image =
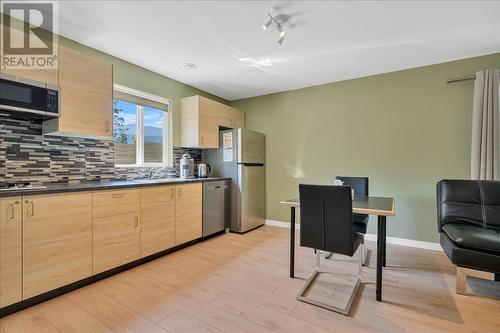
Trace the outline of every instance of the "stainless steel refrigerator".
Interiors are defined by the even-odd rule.
[[[242,233],[250,230],[264,224],[266,213],[265,155],[265,135],[257,132],[244,129],[233,129],[220,131],[220,142],[219,149],[209,150],[204,150],[204,160],[211,165],[213,176],[224,177],[232,178],[231,187],[231,198],[230,231]]]

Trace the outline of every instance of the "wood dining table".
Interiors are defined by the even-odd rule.
[[[389,216],[395,216],[395,202],[394,198],[385,197],[363,196],[355,196],[352,203],[353,213],[372,215],[378,216],[377,241],[377,256],[376,279],[376,297],[377,301],[382,301],[382,267],[386,265],[386,218]],[[291,211],[290,224],[290,277],[294,279],[295,247],[295,226],[296,208],[300,208],[300,201],[298,197],[282,201],[281,200],[280,204],[290,207]]]

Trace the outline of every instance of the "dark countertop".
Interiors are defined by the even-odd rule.
[[[46,188],[32,189],[6,190],[0,190],[0,197],[7,197],[27,195],[33,195],[59,193],[72,192],[86,191],[101,190],[123,188],[142,187],[163,185],[189,183],[196,182],[218,181],[223,180],[230,180],[230,178],[207,177],[209,178],[194,178],[188,179],[174,178],[152,179],[123,180],[101,181],[92,181],[81,183],[61,183],[45,184]]]

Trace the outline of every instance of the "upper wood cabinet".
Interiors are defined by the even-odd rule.
[[[245,128],[245,116],[244,112],[210,99],[197,95],[196,96],[186,97],[181,100],[181,146],[187,147],[204,148],[219,148],[219,127],[230,128]]]
[[[9,76],[2,76],[8,79],[12,77],[19,80],[20,82],[29,83],[33,81],[40,83],[44,83],[53,86],[58,86],[58,69],[0,69],[0,74],[6,74]]]
[[[22,197],[14,197],[10,198],[0,199],[0,307],[4,307],[11,304],[22,300]]]
[[[112,64],[105,62],[61,46],[59,50],[59,78],[60,100],[60,117],[43,122],[43,134],[51,134],[97,138],[111,138],[113,121],[113,71]]]
[[[53,86],[58,86],[58,69],[31,68],[13,69],[5,69],[0,66],[0,74],[7,74],[6,78],[9,79],[12,77],[19,80],[21,82],[30,83],[30,81],[35,81],[39,83],[44,83]],[[24,45],[24,38],[31,38],[26,32],[22,33],[19,31],[16,32],[18,33],[10,34],[11,42],[12,43],[16,40]],[[3,39],[3,31],[4,27],[2,23],[0,23],[0,31],[2,34]],[[58,47],[57,43],[54,43],[53,47],[56,48]]]
[[[191,184],[176,185],[175,227],[175,239],[177,245],[202,237],[202,183],[193,183]]]
[[[123,190],[106,190],[93,193],[93,275],[102,272],[136,260],[140,258],[140,189],[127,189]]]
[[[175,186],[154,186],[156,187],[141,188],[141,257],[145,257],[162,251],[175,246],[175,205],[176,201],[175,197],[176,191]]]
[[[31,297],[88,277],[92,275],[92,193],[66,193],[62,194],[55,194],[23,196],[23,300]]]

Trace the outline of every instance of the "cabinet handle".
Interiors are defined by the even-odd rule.
[[[28,212],[27,216],[29,216],[33,217],[34,215],[34,203],[33,201],[25,200],[25,204],[27,204],[27,214]]]
[[[171,188],[171,197],[172,199],[175,198],[175,189],[173,188]]]
[[[180,186],[178,189],[178,198],[181,198],[182,192]]]
[[[108,132],[109,132],[110,126],[109,125],[109,121],[106,121],[105,124],[105,131]]]
[[[11,210],[10,214],[9,221],[14,219],[15,215],[14,217],[14,204],[9,204],[8,209],[8,210],[10,209]]]
[[[139,221],[137,216],[135,216],[134,228],[135,227],[136,229],[139,225]]]
[[[124,196],[126,194],[124,193],[113,193],[112,196],[112,198],[120,198]]]
[[[200,143],[202,146],[203,142],[203,136],[204,135],[200,136]]]
[[[34,202],[32,201],[26,200],[25,203],[26,204],[28,205],[27,208],[29,215],[29,216],[33,217],[34,215]]]

